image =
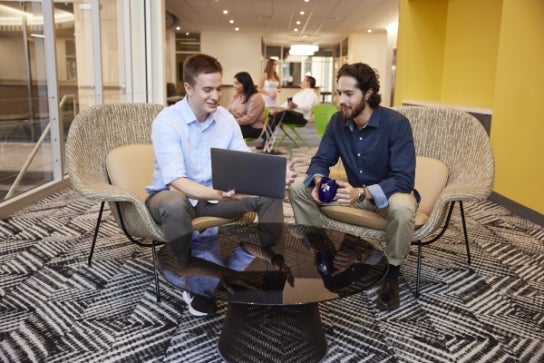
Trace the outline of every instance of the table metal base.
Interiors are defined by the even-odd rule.
[[[319,362],[326,353],[327,345],[320,318],[318,304],[314,303],[299,305],[273,306],[229,303],[218,346],[221,355],[227,362]]]

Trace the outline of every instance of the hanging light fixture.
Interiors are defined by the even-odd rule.
[[[307,44],[292,44],[290,48],[289,53],[290,55],[301,56],[312,56],[315,52],[319,50],[319,48],[317,45]]]

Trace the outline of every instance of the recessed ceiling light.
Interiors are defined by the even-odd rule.
[[[230,22],[228,23],[233,24],[234,22],[234,20],[232,19],[228,21]]]
[[[298,28],[294,28],[294,31],[297,32],[300,30]]]
[[[235,31],[239,31],[240,30],[239,27],[235,27]]]
[[[299,25],[301,24],[301,21],[296,21],[296,24]]]
[[[176,28],[176,31],[179,31],[181,29],[178,25]]]
[[[300,15],[304,15],[306,13],[304,11],[300,11]]]
[[[367,31],[368,33],[372,33],[372,29],[368,29]]]
[[[226,15],[229,13],[228,10],[223,10],[223,14]]]

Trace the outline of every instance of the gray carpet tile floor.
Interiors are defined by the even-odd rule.
[[[92,266],[87,266],[87,258],[99,208],[97,204],[83,198],[71,188],[51,196],[0,222],[0,362],[223,362],[216,347],[227,307],[223,301],[218,303],[218,315],[199,319],[189,314],[178,289],[161,281],[161,303],[155,302],[151,249],[134,246],[123,236],[109,211],[105,213]],[[459,214],[455,211],[451,226],[439,241],[423,249],[422,286],[420,298],[414,296],[416,267],[415,248],[401,270],[401,308],[388,313],[378,311],[374,304],[378,287],[349,297],[320,304],[319,308],[327,342],[327,352],[322,362],[543,362],[544,356],[544,229],[490,201],[465,204],[472,258],[472,264],[467,262]],[[303,172],[319,140],[309,125],[298,130],[310,140],[313,148],[292,148],[293,155],[302,160],[298,168]],[[286,221],[292,222],[292,212],[287,198],[284,202]],[[281,146],[278,151],[289,154],[288,147]]]

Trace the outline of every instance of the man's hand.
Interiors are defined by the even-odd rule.
[[[254,195],[250,195],[246,194],[236,193],[234,189],[227,191],[220,191],[221,195],[221,199],[219,200],[238,200],[248,198],[257,197]]]
[[[286,168],[286,180],[285,182],[287,187],[291,185],[294,181],[297,175],[295,170],[295,166],[298,161],[296,158],[293,158],[288,160]]]
[[[358,192],[357,188],[352,187],[348,182],[337,180],[338,188],[336,193],[335,200],[341,205],[349,206],[353,204],[358,201]]]

